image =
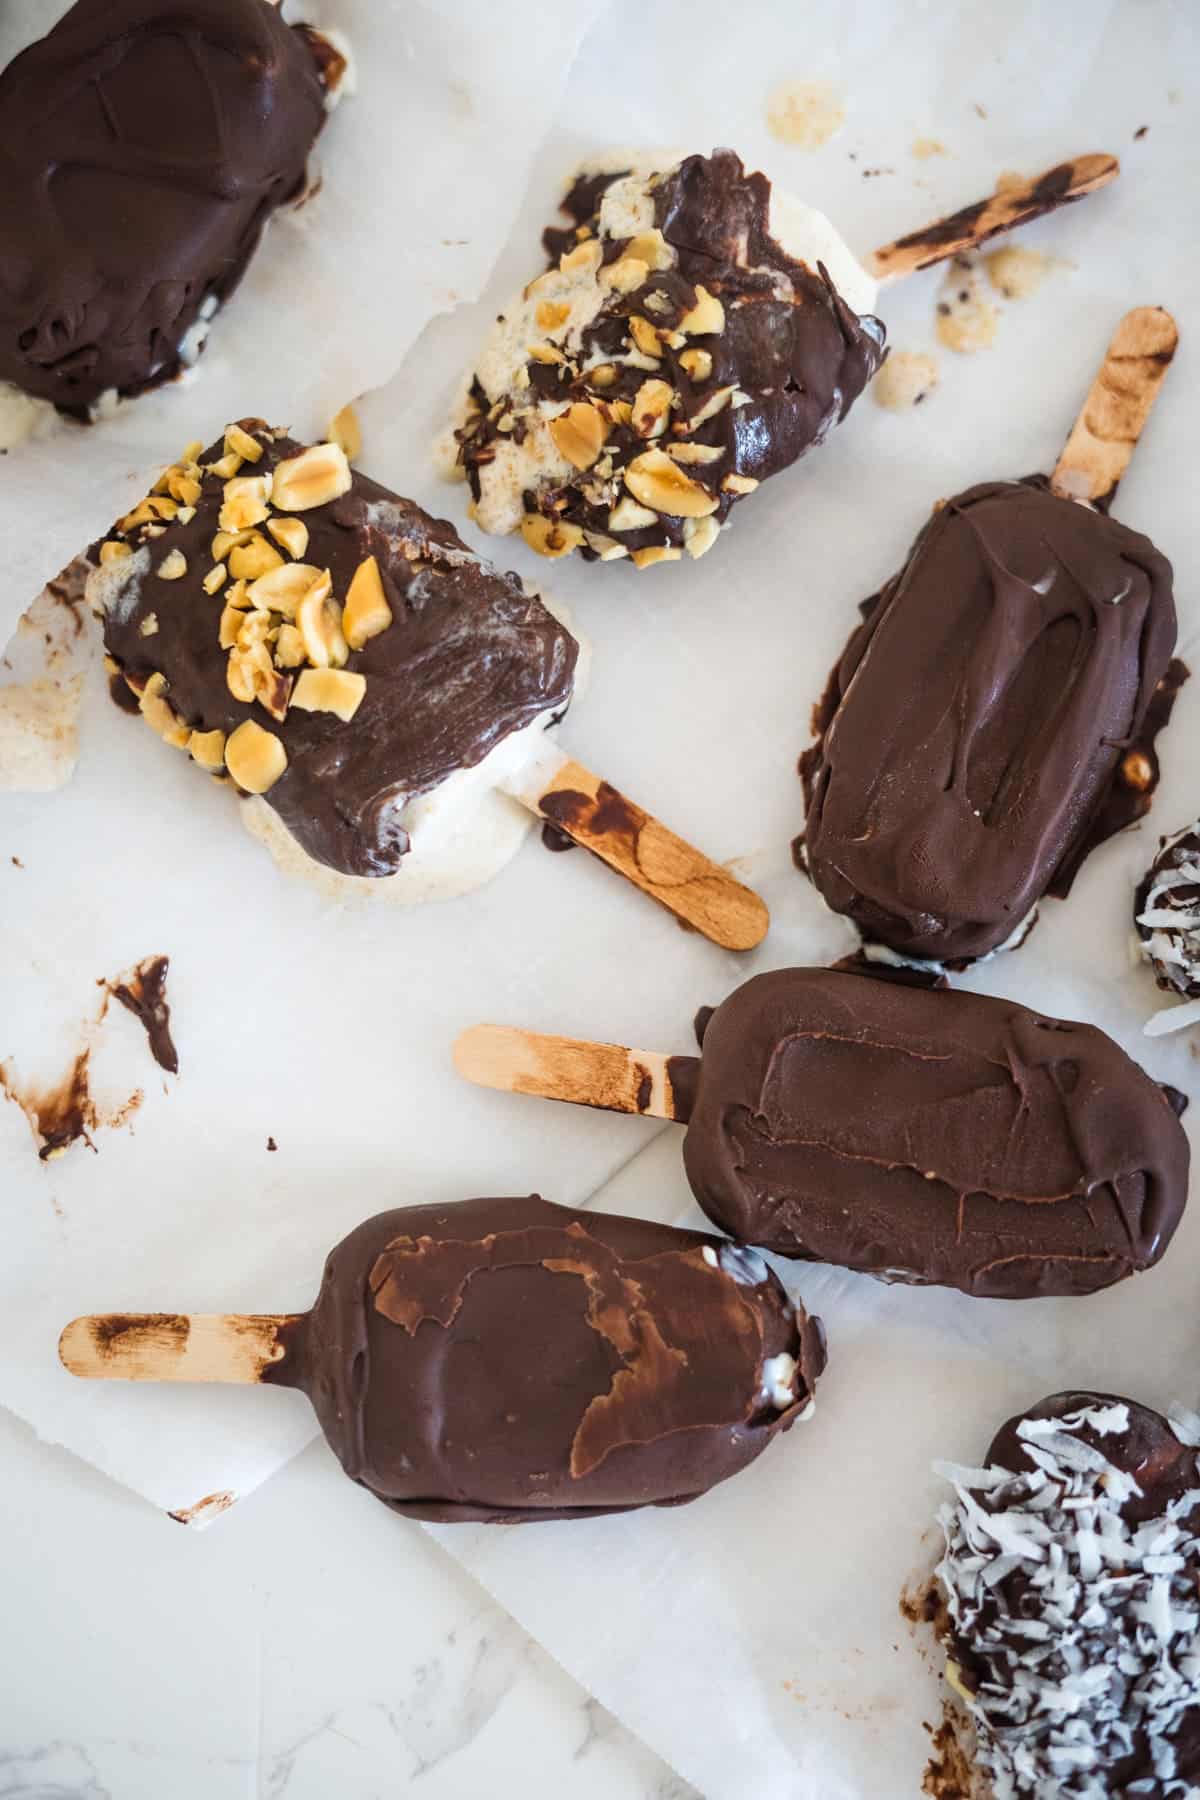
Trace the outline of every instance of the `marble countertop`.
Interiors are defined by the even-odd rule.
[[[180,1526],[0,1409],[0,1600],[6,1627],[0,1686],[0,1800],[390,1800],[410,1792],[425,1800],[551,1800],[698,1800],[697,1794],[584,1691],[415,1524],[396,1517],[347,1483],[322,1442],[315,1443],[273,1481],[202,1533]]]

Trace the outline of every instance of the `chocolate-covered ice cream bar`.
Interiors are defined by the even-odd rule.
[[[786,1254],[830,1262],[893,1280],[936,1283],[991,1297],[1092,1293],[1156,1262],[1166,1249],[1186,1203],[1189,1157],[1188,1140],[1164,1091],[1108,1037],[1093,1026],[1047,1018],[1013,1002],[968,992],[911,987],[839,970],[792,969],[752,978],[717,1008],[706,1025],[683,1155],[688,1178],[703,1210],[734,1237]]]
[[[87,595],[102,618],[114,693],[168,742],[255,798],[243,816],[287,872],[312,873],[314,864],[408,901],[450,897],[488,881],[514,855],[532,814],[549,820],[677,917],[729,949],[760,942],[769,919],[760,897],[546,737],[572,697],[580,646],[555,613],[514,574],[503,574],[467,548],[449,525],[352,469],[338,443],[304,446],[257,420],[243,420],[205,452],[194,443],[91,553]]]
[[[637,1220],[570,1209],[531,1196],[401,1208],[381,1214],[358,1227],[330,1253],[313,1311],[298,1317],[99,1316],[77,1320],[62,1334],[61,1355],[76,1375],[145,1379],[261,1381],[304,1388],[346,1473],[399,1513],[427,1520],[512,1522],[571,1518],[693,1500],[752,1463],[775,1438],[808,1413],[825,1358],[822,1327],[793,1304],[761,1258],[713,1237]]]
[[[544,234],[551,264],[502,312],[475,362],[457,419],[458,462],[471,488],[473,519],[489,533],[518,531],[539,554],[652,566],[708,552],[735,504],[819,444],[849,410],[884,358],[884,327],[874,312],[878,282],[912,271],[1104,184],[1118,172],[1113,157],[1083,157],[890,244],[869,258],[875,275],[861,265],[823,214],[780,191],[727,148],[665,165],[643,162],[580,175],[563,202],[569,225]]]
[[[1188,671],[1172,661],[1177,625],[1170,564],[1151,542],[1105,512],[1175,350],[1175,324],[1162,309],[1142,307],[1123,319],[1053,477],[981,483],[937,505],[899,572],[867,604],[815,713],[816,744],[800,759],[806,806],[803,864],[829,906],[853,919],[865,938],[899,957],[960,965],[1021,940],[1044,893],[1064,894],[1087,851],[1147,811],[1159,771],[1153,742]]]
[[[103,618],[106,649],[150,724],[212,773],[227,772],[244,792],[262,796],[309,858],[347,875],[380,878],[395,873],[409,848],[412,807],[458,771],[476,767],[513,734],[544,727],[562,715],[571,697],[578,646],[568,630],[513,576],[500,574],[469,551],[451,528],[350,467],[337,444],[306,446],[248,419],[204,452],[195,444],[93,550],[88,596]]]
[[[1086,841],[1128,750],[1139,738],[1175,647],[1176,619],[1170,563],[1144,535],[1050,491],[1044,479],[980,484],[938,506],[902,567],[873,601],[836,667],[818,717],[819,741],[803,762],[808,794],[804,852],[811,878],[833,910],[849,915],[865,936],[907,957],[952,961],[980,958],[1014,935]]]
[[[487,1085],[677,1119],[687,1125],[683,1162],[694,1195],[711,1219],[735,1238],[789,1256],[835,1264],[891,1281],[938,1284],[994,1299],[1090,1294],[1155,1263],[1166,1250],[1186,1204],[1189,1146],[1170,1098],[1110,1038],[1092,1026],[1048,1018],[1008,1001],[965,992],[918,987],[842,970],[795,968],[753,977],[706,1017],[699,1061],[480,1026],[459,1040],[459,1070]]]
[[[1002,1426],[982,1468],[937,1465],[956,1493],[938,1512],[947,1547],[936,1574],[946,1605],[947,1682],[970,1711],[976,1735],[974,1762],[994,1793],[1022,1800],[1069,1794],[1083,1800],[1120,1796],[1159,1800],[1195,1793],[1200,1783],[1200,1633],[1196,1604],[1200,1565],[1200,1418],[1179,1413],[1169,1419],[1137,1403],[1099,1392],[1056,1393]]]
[[[325,118],[324,56],[308,32],[285,24],[279,6],[248,0],[78,0],[45,37],[22,52],[0,76],[0,381],[83,416],[110,390],[125,395],[175,374],[190,352],[189,337],[237,287],[272,211],[301,188],[309,152]]]

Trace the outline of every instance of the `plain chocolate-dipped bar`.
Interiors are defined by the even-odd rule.
[[[279,7],[256,0],[78,0],[45,37],[24,50],[0,76],[0,381],[82,416],[109,390],[128,394],[177,373],[184,339],[238,285],[271,212],[301,188],[308,154],[325,118],[325,92],[309,37],[285,24]]]
[[[1006,1422],[993,1442],[984,1469],[939,1465],[956,1494],[939,1512],[947,1548],[937,1573],[948,1607],[947,1680],[969,1707],[977,1730],[976,1762],[996,1793],[1023,1800],[1070,1795],[1076,1800],[1179,1800],[1200,1790],[1200,1621],[1196,1601],[1200,1570],[1200,1420],[1189,1414],[1166,1418],[1143,1405],[1104,1393],[1064,1391]]]
[[[471,552],[450,528],[350,467],[337,444],[301,445],[257,420],[245,420],[205,452],[196,443],[93,551],[88,595],[102,619],[116,689],[162,736],[214,775],[228,774],[245,793],[261,795],[311,858],[347,875],[379,877],[395,874],[409,846],[404,806],[485,757],[510,734],[558,719],[570,702],[578,646],[571,635],[513,575],[502,575]]]
[[[551,557],[578,550],[586,560],[631,558],[640,567],[708,551],[734,504],[818,443],[846,414],[883,359],[884,325],[867,310],[860,316],[839,291],[822,257],[849,272],[869,307],[875,287],[822,218],[801,208],[803,242],[785,244],[766,175],[748,172],[731,149],[693,156],[653,176],[619,171],[579,179],[563,204],[572,226],[545,234],[552,264],[501,317],[476,365],[467,416],[457,436],[479,526],[495,533],[520,529],[531,548]]]
[[[794,1307],[762,1258],[712,1237],[646,1222],[570,1209],[530,1196],[411,1207],[382,1213],[357,1228],[330,1253],[314,1310],[283,1330],[286,1357],[263,1376],[307,1390],[331,1447],[350,1476],[398,1512],[426,1520],[511,1522],[571,1518],[693,1500],[746,1466],[808,1409],[826,1357],[820,1324]]]
[[[1106,1035],[1092,1026],[1046,1018],[1010,1001],[965,992],[917,987],[840,970],[798,968],[754,976],[714,1011],[704,1028],[701,1059],[672,1059],[672,1082],[690,1116],[683,1152],[688,1179],[704,1212],[733,1237],[785,1255],[835,1264],[890,1280],[950,1286],[974,1295],[1002,1298],[1090,1294],[1158,1261],[1169,1243],[1186,1203],[1189,1160],[1188,1141],[1166,1093]]]
[[[1067,881],[1086,849],[1146,810],[1154,764],[1138,738],[1170,712],[1163,694],[1177,634],[1171,566],[1148,539],[1109,517],[1051,493],[1044,479],[980,484],[938,507],[903,566],[872,603],[836,668],[817,718],[818,742],[803,760],[807,812],[804,852],[809,874],[830,907],[852,918],[865,937],[909,958],[958,963],[986,955],[1023,930],[1042,895]],[[1113,804],[1114,786],[1123,786],[1124,804]]]

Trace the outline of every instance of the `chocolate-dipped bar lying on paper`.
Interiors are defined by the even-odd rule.
[[[287,868],[318,865],[413,900],[464,892],[494,874],[520,842],[521,807],[549,819],[677,915],[729,948],[745,948],[762,938],[768,916],[760,899],[546,739],[571,700],[579,646],[567,628],[519,579],[480,561],[445,524],[351,468],[338,444],[301,445],[255,420],[244,420],[205,452],[195,443],[92,551],[88,597],[102,619],[116,686],[161,737],[256,799],[252,823]]]
[[[245,0],[77,0],[45,37],[28,47],[0,75],[0,424],[7,388],[84,418],[107,396],[130,394],[174,375],[197,354],[210,318],[237,287],[272,211],[303,187],[307,157],[325,118],[328,92],[342,61],[310,27],[290,27],[275,4]]]
[[[1153,744],[1187,671],[1171,661],[1177,636],[1171,565],[1148,539],[1100,511],[1111,498],[1176,346],[1175,324],[1161,309],[1145,308],[1125,317],[1053,478],[981,483],[938,505],[899,572],[866,607],[816,712],[817,743],[801,759],[807,813],[802,859],[820,894],[887,955],[960,965],[1021,940],[1044,893],[1063,894],[1089,849],[1146,812],[1158,773]]]
[[[981,1468],[938,1464],[956,1496],[938,1511],[946,1548],[936,1576],[946,1607],[947,1682],[969,1710],[975,1736],[974,1761],[995,1795],[1014,1800],[1111,1800],[1184,1800],[1200,1791],[1200,1499],[1200,1418],[1179,1413],[1168,1419],[1147,1407],[1105,1393],[1067,1392],[1052,1395],[1001,1427]]]
[[[400,1513],[427,1520],[510,1522],[573,1518],[693,1500],[747,1466],[780,1434],[809,1414],[826,1353],[820,1323],[795,1307],[761,1258],[711,1236],[632,1219],[570,1209],[530,1196],[398,1208],[365,1221],[331,1252],[313,1310],[300,1316],[103,1315],[75,1320],[63,1333],[59,1353],[70,1372],[81,1376],[157,1380],[266,1382],[304,1389],[346,1474]]]
[[[484,1085],[676,1120],[688,1126],[682,1152],[689,1184],[707,1216],[735,1238],[792,1257],[839,1265],[891,1281],[945,1285],[975,1295],[1009,1299],[1093,1293],[1157,1262],[1171,1240],[1186,1203],[1190,1147],[1169,1097],[1111,1039],[1093,1026],[1048,1018],[1008,1001],[965,992],[912,986],[841,970],[795,968],[752,977],[706,1018],[700,1060],[480,1025],[464,1034],[455,1049],[459,1072]]]
[[[578,177],[563,204],[572,224],[544,235],[551,263],[502,314],[477,359],[456,420],[459,463],[471,487],[473,519],[488,533],[520,532],[534,550],[554,558],[577,549],[586,560],[631,558],[639,569],[707,552],[737,502],[820,442],[848,411],[883,359],[884,327],[873,311],[879,282],[925,266],[1101,185],[1118,172],[1113,157],[1084,157],[877,251],[868,274],[822,214],[775,189],[763,173],[748,174],[733,150],[719,150],[662,168],[617,169]]]
[[[1161,841],[1158,852],[1137,889],[1133,914],[1141,952],[1152,967],[1158,987],[1186,1004],[1175,1003],[1159,1009],[1146,1023],[1145,1032],[1154,1037],[1189,1026],[1200,1019],[1200,821]]]

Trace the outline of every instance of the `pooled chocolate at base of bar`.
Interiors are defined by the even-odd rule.
[[[950,1286],[970,1294],[1007,1299],[1092,1293],[1158,1261],[1170,1242],[1186,1203],[1190,1148],[1173,1106],[1156,1083],[1107,1036],[1089,1025],[1047,1018],[1009,1001],[951,989],[935,991],[838,970],[800,968],[753,977],[717,1008],[706,1027],[683,1159],[693,1193],[710,1218],[737,1239],[785,1255],[852,1268],[887,1280]]]
[[[347,1473],[398,1512],[426,1520],[505,1522],[572,1518],[692,1500],[745,1467],[805,1412],[826,1357],[820,1324],[794,1308],[761,1257],[700,1233],[562,1207],[530,1196],[411,1207],[383,1213],[358,1227],[329,1256],[314,1310],[284,1330],[285,1359],[264,1377],[307,1390],[327,1438]]]
[[[0,76],[0,380],[83,418],[108,390],[129,395],[179,372],[183,339],[237,287],[271,213],[302,186],[308,154],[326,117],[323,85],[309,43],[282,20],[282,8],[248,0],[79,0],[44,38],[27,47]]]
[[[1044,895],[1073,873],[1086,849],[1144,812],[1158,774],[1151,734],[1165,724],[1183,669],[1171,663],[1177,631],[1170,565],[1148,539],[1100,513],[1059,497],[1040,478],[980,484],[937,508],[902,568],[870,605],[836,667],[814,721],[819,741],[801,759],[807,811],[804,850],[811,879],[833,910],[847,914],[867,937],[905,956],[961,965],[1003,945]]]
[[[150,496],[90,552],[95,568],[88,595],[103,614],[105,644],[155,727],[218,774],[223,766],[246,786],[233,755],[234,733],[250,724],[258,747],[287,762],[267,788],[255,785],[311,858],[349,875],[380,877],[395,873],[409,847],[403,805],[484,759],[503,739],[570,704],[578,648],[574,638],[520,582],[478,559],[448,525],[349,467],[335,446],[306,447],[248,419],[213,446],[167,472],[166,491]],[[350,702],[342,712],[307,705],[307,687],[322,699],[330,676],[349,677]],[[357,580],[370,603],[373,634],[358,644],[349,598]],[[224,529],[227,510],[256,522],[240,531]],[[327,599],[300,594],[305,572]],[[255,453],[242,460],[228,449],[231,441]]]

